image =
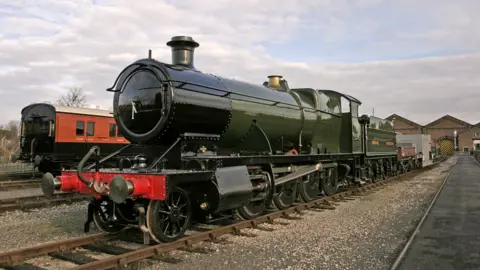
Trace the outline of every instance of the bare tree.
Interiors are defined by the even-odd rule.
[[[57,102],[57,104],[62,106],[77,107],[81,107],[85,105],[87,101],[86,97],[82,88],[78,87],[73,87],[68,89],[68,93],[60,98]]]
[[[19,149],[19,135],[18,133],[19,129],[19,125],[17,121],[11,121],[6,125],[0,125],[0,156],[3,161],[7,160],[9,157]]]
[[[7,138],[11,140],[17,140],[19,135],[19,125],[18,121],[17,121],[12,120],[8,122],[8,123],[5,127],[5,129],[10,131]]]

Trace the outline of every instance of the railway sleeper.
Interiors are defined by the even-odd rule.
[[[83,255],[83,254],[76,252],[64,251],[66,252],[52,252],[48,253],[48,255],[54,258],[74,263],[74,264],[81,265],[97,261],[97,259]]]

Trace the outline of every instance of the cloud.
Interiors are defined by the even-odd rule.
[[[104,90],[112,85],[120,71],[134,60],[146,57],[150,48],[154,58],[167,63],[171,61],[170,49],[164,44],[174,35],[190,35],[201,44],[195,54],[195,66],[202,71],[225,77],[261,84],[269,74],[282,74],[289,82],[290,87],[329,88],[355,96],[363,102],[361,112],[370,114],[375,108],[375,115],[383,117],[396,113],[421,123],[427,123],[447,113],[472,123],[480,121],[477,108],[480,62],[480,3],[473,0],[458,1],[436,0],[413,1],[361,0],[305,0],[299,1],[261,0],[145,1],[72,0],[68,1],[0,1],[0,92],[2,99],[0,123],[19,118],[21,108],[33,102],[54,101],[71,86],[81,86],[87,91],[89,102],[107,108],[112,106],[112,94]]]

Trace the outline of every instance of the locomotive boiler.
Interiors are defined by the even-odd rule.
[[[307,88],[291,88],[281,75],[271,75],[265,83],[257,85],[204,73],[194,67],[194,50],[200,45],[190,37],[176,36],[166,44],[172,48],[172,64],[166,64],[150,57],[136,61],[121,71],[114,84],[108,91],[114,92],[113,104],[115,121],[121,134],[133,144],[149,146],[149,152],[157,153],[152,159],[139,152],[130,168],[101,171],[97,165],[95,171],[82,171],[86,163],[101,150],[94,146],[80,163],[76,171],[64,171],[58,178],[46,173],[43,182],[44,194],[49,195],[57,190],[93,194],[95,198],[89,205],[87,226],[93,220],[101,230],[114,233],[133,223],[139,226],[146,235],[159,242],[172,241],[181,237],[191,221],[212,222],[220,219],[236,217],[251,219],[263,214],[267,207],[282,209],[289,207],[297,200],[308,202],[322,194],[331,195],[342,185],[360,184],[397,173],[397,157],[394,132],[390,123],[374,120],[365,115],[358,117],[359,99],[336,91]]]
[[[314,145],[320,146],[322,152],[327,145],[327,151],[338,152],[334,144],[321,145],[324,142],[325,127],[318,123],[321,117],[316,113],[318,109],[334,113],[338,113],[340,95],[336,93],[324,93],[325,98],[330,99],[330,103],[324,104],[318,101],[322,97],[310,89],[290,90],[286,81],[275,75],[269,76],[267,87],[234,80],[203,73],[195,69],[193,61],[194,49],[200,45],[188,37],[175,37],[166,44],[172,47],[172,65],[164,64],[152,59],[142,59],[127,67],[120,75],[114,86],[108,90],[114,92],[114,110],[119,129],[129,141],[143,144],[170,145],[183,133],[211,134],[218,137],[218,150],[227,153],[236,148],[250,153],[283,151],[286,144],[298,144],[303,140],[307,146],[312,143],[312,137],[316,137]],[[303,148],[303,153],[309,153],[313,150],[308,146]],[[251,143],[247,140],[252,136],[257,137]]]

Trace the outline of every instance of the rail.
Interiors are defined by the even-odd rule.
[[[15,189],[34,188],[40,188],[41,186],[41,181],[39,180],[20,180],[16,181],[0,182],[0,191],[5,191]]]

